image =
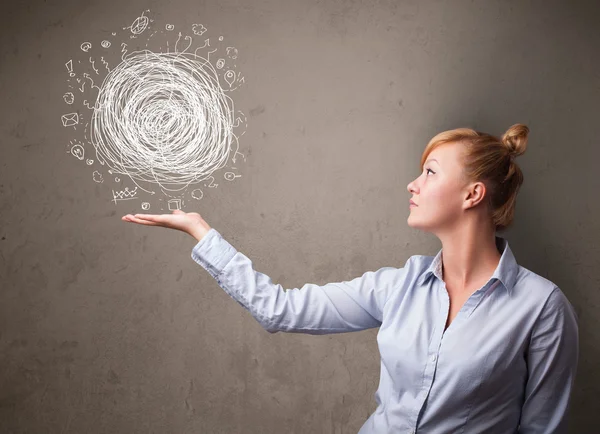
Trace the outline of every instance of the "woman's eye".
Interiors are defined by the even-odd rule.
[[[426,173],[432,172],[430,173],[435,174],[435,172],[434,172],[430,169],[426,169]]]

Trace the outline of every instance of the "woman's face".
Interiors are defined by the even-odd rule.
[[[463,168],[461,160],[463,151],[463,145],[459,143],[448,143],[439,146],[430,153],[424,165],[420,176],[408,184],[407,189],[412,195],[411,199],[418,205],[410,207],[410,214],[407,221],[409,226],[415,228],[434,233],[452,229],[456,226],[463,214],[465,180],[463,176]]]

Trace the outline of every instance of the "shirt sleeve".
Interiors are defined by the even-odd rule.
[[[579,348],[578,327],[578,317],[573,307],[557,286],[550,295],[533,329],[529,348],[527,354],[528,376],[525,392],[525,399],[522,409],[519,431],[520,434],[551,434],[567,433],[567,419],[571,394],[577,370]]]
[[[316,334],[341,333],[361,330],[381,326],[384,305],[390,292],[401,286],[405,273],[405,268],[384,267],[376,271],[369,271],[352,280],[326,284],[322,286],[310,283],[304,284],[301,288],[285,289],[280,284],[274,284],[269,276],[254,269],[251,260],[242,253],[238,251],[212,227],[192,250],[192,259],[209,272],[223,290],[243,307],[270,333],[285,332]]]

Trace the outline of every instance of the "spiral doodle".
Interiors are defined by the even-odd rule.
[[[101,86],[90,125],[90,137],[99,159],[104,161],[115,173],[126,174],[135,180],[156,183],[167,189],[171,186],[185,186],[204,179],[227,163],[233,138],[234,112],[233,101],[223,92],[217,72],[210,62],[193,54],[181,53],[156,53],[145,50],[127,54],[121,63],[109,72]]]

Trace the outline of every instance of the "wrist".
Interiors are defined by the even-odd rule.
[[[192,230],[188,233],[193,237],[199,242],[203,239],[210,229],[210,227],[203,227],[200,225],[195,226],[197,227],[192,228]]]

